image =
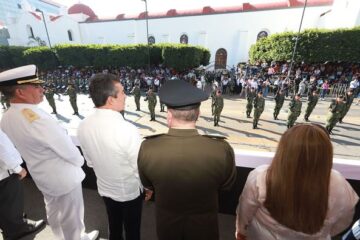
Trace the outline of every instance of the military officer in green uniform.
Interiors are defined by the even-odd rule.
[[[317,90],[313,90],[312,92],[313,93],[308,96],[307,105],[307,106],[304,117],[305,121],[309,122],[309,117],[311,114],[313,110],[318,102],[319,96],[319,92]]]
[[[264,99],[262,91],[260,91],[257,95],[257,96],[254,100],[254,112],[253,125],[253,129],[256,129],[258,124],[259,119],[261,115],[264,110],[265,104],[265,99]]]
[[[157,103],[157,99],[156,95],[153,91],[152,88],[150,88],[147,93],[145,98],[144,101],[148,101],[148,107],[150,114],[150,121],[155,121],[155,107]]]
[[[214,126],[219,126],[220,117],[224,104],[224,102],[221,91],[219,90],[217,90],[214,102]]]
[[[344,101],[344,97],[345,96],[341,95],[335,100],[332,100],[332,101],[329,107],[329,114],[327,120],[326,129],[330,135],[331,133],[332,135],[332,130],[336,124],[341,118],[343,115],[343,113],[346,109],[346,105]]]
[[[339,123],[342,123],[343,118],[345,117],[351,106],[353,102],[354,98],[353,90],[349,89],[347,93],[344,98],[344,103],[345,101],[346,106],[345,110],[344,110],[342,115],[340,119],[339,118]]]
[[[292,127],[300,114],[301,114],[301,109],[302,105],[301,98],[301,94],[296,94],[294,98],[291,101],[289,105],[289,111],[287,123],[287,127],[288,129]]]
[[[69,96],[69,100],[72,107],[74,111],[73,115],[79,115],[78,111],[77,102],[77,95],[76,90],[73,83],[69,83],[68,86],[67,90],[66,90],[65,94]]]
[[[200,135],[196,128],[196,122],[200,113],[200,103],[208,99],[208,95],[203,91],[182,80],[173,80],[166,83],[160,90],[159,95],[160,99],[168,108],[167,115],[168,133],[147,137],[140,147],[138,158],[138,166],[140,178],[144,187],[153,190],[156,196],[155,203],[157,234],[159,240],[219,240],[218,219],[218,191],[229,189],[233,184],[236,178],[236,171],[233,148],[222,137],[204,136]]]
[[[136,111],[140,111],[140,103],[141,91],[139,85],[140,84],[135,84],[135,85],[132,90],[131,93],[132,94],[134,95],[135,105],[136,103]]]
[[[285,100],[285,94],[283,90],[281,89],[276,93],[275,98],[275,106],[273,115],[274,119],[274,120],[278,120],[278,116],[281,109]]]
[[[57,114],[55,101],[54,98],[55,90],[53,86],[49,85],[50,86],[46,86],[45,89],[44,94],[47,100],[53,111],[51,114]]]
[[[252,87],[250,91],[250,92],[247,93],[246,100],[247,98],[246,112],[247,118],[250,118],[250,116],[253,106],[253,101],[256,96],[256,93],[254,88]]]

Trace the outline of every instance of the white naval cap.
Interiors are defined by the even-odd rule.
[[[0,73],[0,86],[9,86],[25,84],[41,84],[45,81],[38,79],[37,72],[37,67],[34,65],[25,65],[27,66],[23,66],[4,71]]]

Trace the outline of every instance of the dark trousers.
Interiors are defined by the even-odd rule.
[[[27,226],[27,224],[24,220],[23,216],[24,210],[24,197],[23,188],[18,177],[18,175],[14,174],[7,178],[0,181],[0,227],[2,230],[4,236],[10,237],[22,232],[23,228]]]
[[[122,202],[115,201],[107,197],[103,197],[106,206],[108,218],[109,226],[109,240],[123,240],[123,227],[125,231],[125,240],[140,240],[140,227],[141,223],[142,201],[142,195],[141,195],[135,199],[130,201]]]

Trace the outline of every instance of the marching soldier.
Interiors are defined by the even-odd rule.
[[[220,121],[220,117],[224,104],[223,98],[220,90],[217,90],[214,102],[214,126],[219,126],[218,122]]]
[[[313,93],[309,95],[308,98],[307,106],[304,117],[305,121],[309,122],[309,119],[308,119],[311,114],[317,103],[319,98],[319,94],[317,90],[313,90],[312,92]]]
[[[160,104],[160,112],[165,112],[164,108],[165,110],[165,103],[164,105],[161,101]]]
[[[53,87],[51,86],[47,86],[46,88],[45,86],[45,90],[44,94],[47,100],[53,111],[51,114],[57,114],[55,101],[54,98],[55,91]]]
[[[256,129],[258,124],[259,119],[264,109],[265,105],[265,99],[264,99],[262,91],[260,91],[257,95],[257,96],[254,100],[254,112],[253,125],[253,129]]]
[[[152,88],[149,88],[148,93],[147,91],[146,98],[145,97],[144,101],[148,101],[148,106],[150,113],[151,118],[150,121],[155,121],[155,107],[157,103],[157,100],[156,95],[153,91]]]
[[[247,93],[246,100],[247,98],[246,112],[247,118],[250,118],[250,116],[252,109],[253,105],[253,101],[256,96],[255,88],[253,87],[251,87],[251,91]]]
[[[353,90],[349,89],[351,90],[348,90],[347,94],[346,94],[344,99],[346,106],[345,110],[344,110],[342,115],[340,119],[339,118],[339,123],[342,123],[343,118],[345,117],[351,106],[353,102],[354,98]]]
[[[72,107],[74,111],[73,115],[79,115],[78,111],[77,102],[77,95],[76,90],[73,83],[69,83],[68,86],[67,90],[66,90],[65,94],[69,96],[69,100]]]
[[[141,93],[140,89],[139,84],[135,84],[135,85],[132,90],[131,93],[132,94],[134,94],[134,98],[136,106],[136,111],[140,111],[140,101]]]
[[[216,95],[217,91],[218,91],[216,87],[214,87],[211,93],[211,99],[212,101],[211,106],[212,114],[214,117],[214,113],[215,103]]]
[[[274,119],[274,120],[278,120],[278,118],[277,118],[282,107],[285,100],[285,95],[283,90],[281,90],[277,92],[275,96],[275,106],[273,115]]]
[[[332,130],[336,124],[341,118],[343,115],[344,110],[345,112],[346,106],[346,105],[343,100],[344,100],[344,96],[342,95],[340,95],[337,99],[332,101],[329,108],[329,115],[327,119],[326,129],[330,135],[331,133],[332,135]]]
[[[289,113],[287,123],[287,127],[288,129],[292,127],[300,114],[301,114],[301,109],[302,105],[301,98],[301,94],[297,94],[291,101],[289,105]]]
[[[10,103],[8,99],[1,93],[1,100],[2,108],[4,109],[8,109],[10,107]]]

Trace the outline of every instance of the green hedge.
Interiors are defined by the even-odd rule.
[[[24,51],[23,53],[25,60],[26,58],[26,63],[30,64],[34,64],[38,66],[40,70],[41,69],[52,69],[56,68],[59,64],[58,65],[58,60],[53,51],[49,48],[44,46],[45,47],[40,47],[30,48]]]
[[[297,50],[295,57],[296,62],[304,61],[310,63],[316,63],[330,61],[359,62],[360,56],[360,26],[352,29],[339,29],[335,30],[313,29],[303,31],[300,35]],[[289,32],[270,35],[269,37],[261,39],[251,46],[249,54],[251,63],[261,60],[270,61],[286,61],[291,59],[297,33]]]
[[[6,69],[15,67],[25,65],[27,64],[26,60],[24,57],[24,51],[25,51],[30,48],[29,47],[15,46],[0,46],[0,69]]]
[[[144,67],[148,66],[148,46],[145,44],[121,45],[97,45],[93,44],[87,45],[71,44],[55,45],[52,49],[45,47],[0,47],[0,69],[9,68],[29,64],[35,64],[41,69],[53,69],[60,65],[65,66],[83,67],[88,66],[100,67],[123,66],[129,66],[133,68]],[[149,46],[151,65],[155,65],[162,64],[180,71],[201,65],[209,65],[210,51],[202,47],[179,44],[155,44]]]

